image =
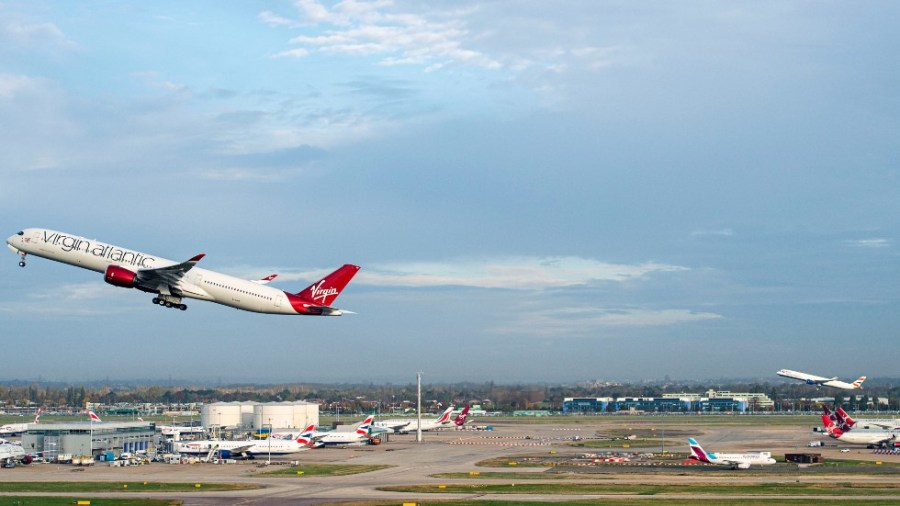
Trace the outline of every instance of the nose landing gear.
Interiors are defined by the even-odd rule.
[[[19,254],[20,257],[19,266],[23,268],[26,266],[25,257],[26,257],[26,253],[20,251]]]

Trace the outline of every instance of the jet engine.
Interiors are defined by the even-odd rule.
[[[108,283],[115,286],[127,288],[134,288],[136,284],[136,280],[137,274],[127,269],[114,265],[110,265],[105,272],[104,280]]]

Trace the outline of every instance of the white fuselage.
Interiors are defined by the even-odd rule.
[[[864,429],[858,430],[854,428],[839,435],[829,434],[834,438],[843,443],[850,444],[870,445],[893,444],[897,442],[900,437],[900,432],[887,430],[874,430]]]
[[[878,430],[887,430],[900,431],[900,419],[855,419],[855,423],[852,427],[853,430],[861,430],[865,429]]]
[[[778,376],[786,377],[803,381],[811,385],[819,385],[849,390],[853,390],[859,388],[858,386],[832,378],[827,378],[815,375],[795,371],[784,369],[777,371]]]
[[[20,445],[6,442],[1,444],[0,445],[0,464],[4,464],[11,460],[14,461],[21,461],[25,459],[26,455],[24,448]]]
[[[179,453],[205,454],[213,449],[225,451],[231,451],[238,450],[242,453],[253,455],[262,455],[270,453],[274,455],[290,454],[309,449],[309,445],[299,443],[293,439],[279,439],[274,438],[263,440],[245,440],[231,441],[209,440],[184,442],[177,445],[175,450]]]
[[[753,465],[769,465],[777,462],[772,458],[770,452],[747,452],[745,453],[707,453],[710,463],[735,467],[741,467]]]
[[[315,446],[355,445],[367,443],[368,437],[366,433],[359,433],[355,431],[324,431],[314,433],[312,438],[315,438]]]
[[[27,430],[28,424],[24,423],[20,423],[18,424],[6,424],[0,427],[0,435],[14,435],[23,433]]]
[[[142,269],[151,269],[174,265],[178,263],[164,258],[107,244],[101,242],[46,229],[26,229],[22,235],[10,237],[7,241],[10,247],[28,254],[68,264],[101,273],[105,272],[109,266],[114,265],[136,272]],[[196,267],[187,272],[176,284],[177,296],[209,301],[243,310],[261,313],[297,315],[284,291],[247,280]]]

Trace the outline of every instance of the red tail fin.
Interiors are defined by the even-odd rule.
[[[822,415],[823,424],[824,424],[827,434],[833,437],[839,437],[844,433],[841,429],[835,425],[834,421],[827,415]]]
[[[837,407],[836,412],[838,419],[842,426],[841,429],[848,430],[856,423],[841,407]],[[842,427],[846,425],[846,428]]]
[[[463,410],[454,420],[454,424],[461,427],[465,424],[468,414],[470,406],[468,403]]]
[[[360,267],[352,264],[346,264],[312,285],[295,295],[308,303],[321,306],[330,306],[335,299],[355,275],[359,271]]]

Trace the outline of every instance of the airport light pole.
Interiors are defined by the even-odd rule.
[[[421,378],[422,372],[417,372],[417,420],[416,443],[422,443],[421,410]]]
[[[271,418],[269,418],[268,429],[268,434],[267,438],[268,442],[268,452],[267,465],[271,465],[271,447],[272,429]]]

